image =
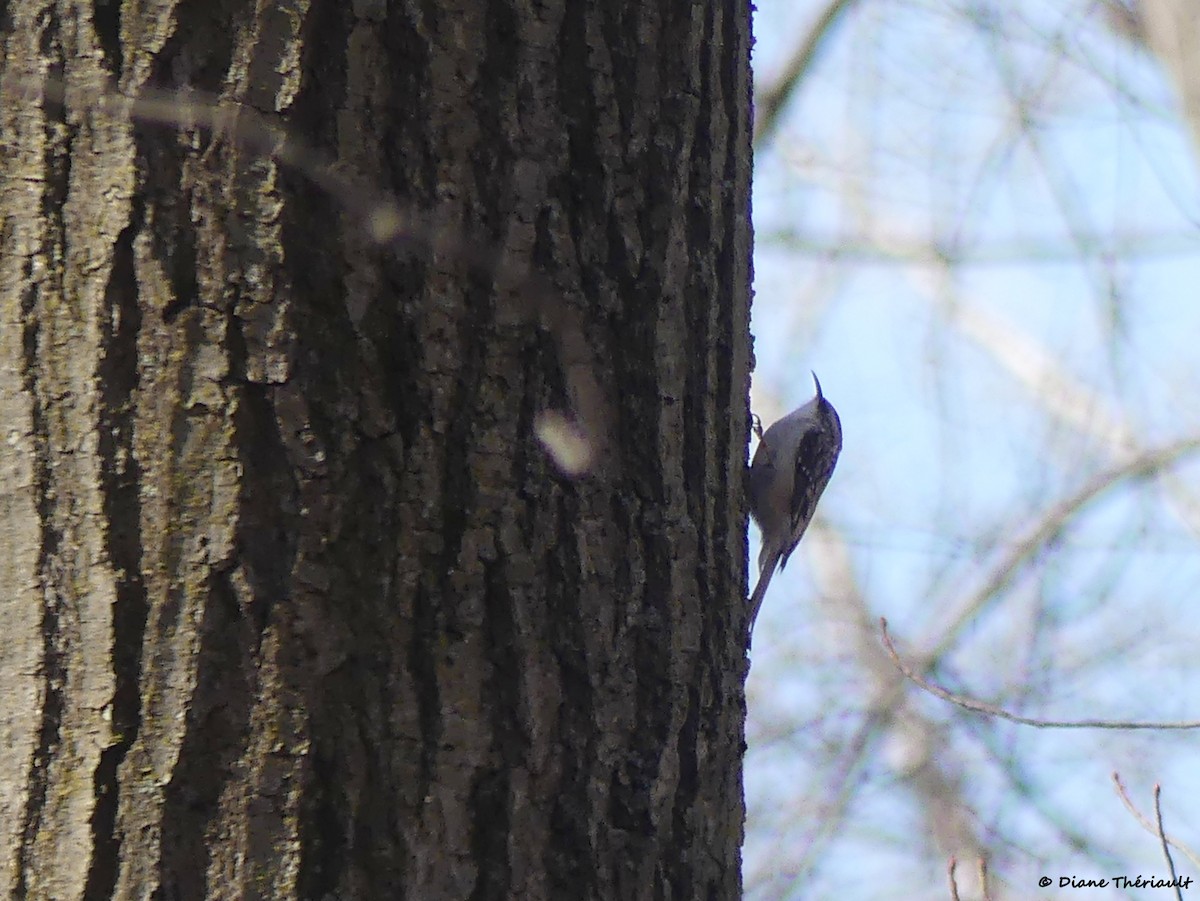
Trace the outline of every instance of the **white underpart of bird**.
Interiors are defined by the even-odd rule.
[[[747,483],[751,513],[762,533],[758,581],[749,601],[749,630],[753,627],[775,570],[784,568],[789,557],[805,533],[820,498],[835,468],[842,444],[841,421],[835,409],[823,396],[821,386],[814,373],[816,397],[771,425],[761,437],[750,467]]]

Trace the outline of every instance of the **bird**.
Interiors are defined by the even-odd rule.
[[[748,628],[752,630],[775,568],[782,569],[808,527],[820,498],[832,475],[842,447],[842,427],[837,411],[823,395],[821,385],[814,371],[815,397],[773,424],[763,433],[757,428],[760,440],[748,472],[748,495],[750,511],[762,534],[758,581],[749,602]]]

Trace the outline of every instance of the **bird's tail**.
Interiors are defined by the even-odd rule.
[[[772,548],[769,554],[765,553],[760,556],[760,572],[757,583],[751,596],[749,603],[748,632],[752,633],[753,628],[771,580],[779,562],[781,554],[780,550]]]

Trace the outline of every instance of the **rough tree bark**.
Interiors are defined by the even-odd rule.
[[[26,898],[734,898],[740,890],[745,550],[742,490],[748,357],[749,5],[686,2],[326,0],[10,0],[1,4],[0,315],[0,730],[0,895]],[[590,365],[607,400],[605,451],[594,474],[574,481],[558,473],[532,435],[538,411],[570,404],[563,365]],[[481,258],[537,268],[581,321],[590,359],[563,362],[554,337],[531,321],[520,281],[498,279]],[[360,202],[328,186],[353,181],[393,193],[443,237],[395,256],[373,244]],[[335,159],[338,180],[314,183],[238,131],[236,109],[259,109]],[[176,91],[181,128],[94,98],[110,82],[125,99]],[[229,128],[190,126],[183,88],[220,95]]]

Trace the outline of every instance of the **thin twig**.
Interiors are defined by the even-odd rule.
[[[1052,720],[1028,717],[1013,713],[995,705],[954,693],[931,682],[917,672],[901,658],[894,645],[889,632],[886,618],[881,617],[882,642],[893,662],[904,676],[919,687],[931,694],[964,709],[1021,724],[1041,728],[1078,729],[1130,729],[1181,730],[1200,729],[1200,721],[1167,722],[1147,721],[1121,721],[1094,719],[1080,720]]]
[[[1167,862],[1170,875],[1177,897],[1177,901],[1183,901],[1177,873],[1164,830],[1160,800],[1161,796],[1161,784],[1157,783],[1154,786],[1154,800],[1156,831],[1159,838],[1162,850]]]
[[[1113,772],[1112,776],[1119,798],[1132,816],[1144,829],[1152,834],[1157,834],[1157,829],[1141,811],[1135,806],[1117,772]],[[1167,840],[1190,860],[1200,870],[1200,857],[1188,846],[1168,836]]]
[[[979,881],[980,889],[984,901],[992,901],[988,884],[988,869],[986,857],[980,856],[978,860],[978,870],[977,877]],[[948,878],[950,887],[951,901],[960,901],[960,897],[956,877],[957,861],[956,857],[951,856],[948,867]]]

